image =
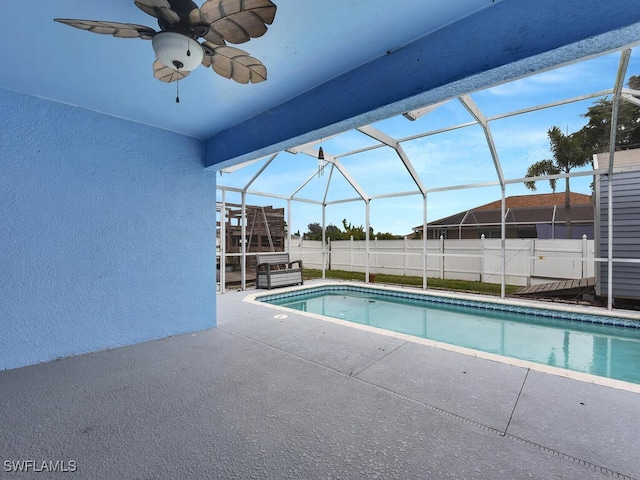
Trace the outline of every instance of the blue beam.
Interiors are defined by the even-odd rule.
[[[417,40],[315,88],[251,119],[217,134],[206,141],[205,166],[235,164],[370,123],[417,108],[581,58],[617,49],[623,46],[640,42],[640,11],[636,0],[617,0],[614,4],[607,0],[505,0],[487,9]]]

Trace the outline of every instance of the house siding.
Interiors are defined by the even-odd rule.
[[[612,186],[613,234],[613,259],[640,259],[640,204],[639,200],[640,188],[640,170],[613,174]],[[619,298],[640,300],[640,264],[621,263],[613,262],[612,288],[613,298]],[[596,241],[597,249],[601,258],[608,258],[608,227],[609,223],[608,206],[608,178],[604,175],[597,183],[597,199],[599,223]],[[598,295],[606,295],[608,288],[608,262],[601,262],[596,270],[597,276],[596,290]]]

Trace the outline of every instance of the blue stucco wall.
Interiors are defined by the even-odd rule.
[[[57,103],[0,89],[0,370],[215,326],[215,174],[203,169],[203,141]]]

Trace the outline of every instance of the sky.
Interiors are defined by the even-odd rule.
[[[488,117],[589,94],[613,88],[620,59],[620,52],[615,52],[547,71],[470,94],[484,115]],[[447,187],[497,181],[497,174],[483,130],[477,124],[400,143],[427,189]],[[540,160],[552,158],[547,132],[554,125],[567,133],[574,133],[589,121],[582,116],[597,98],[582,101],[491,121],[489,124],[502,170],[506,179],[523,178],[529,165]],[[353,130],[319,142],[327,154],[335,155],[366,193],[371,196],[418,190],[397,154],[390,148],[378,148],[347,156],[339,155],[380,143],[363,134]],[[288,196],[293,194],[311,175],[317,175],[293,197],[322,201],[326,193],[327,202],[358,198],[358,194],[335,168],[331,174],[329,166],[318,174],[318,160],[308,155],[281,152],[251,184],[250,191],[265,192]],[[457,99],[452,99],[414,122],[400,116],[373,123],[373,127],[398,140],[471,122],[473,118]],[[388,232],[398,235],[406,235],[423,222],[423,200],[421,194],[393,198],[373,199],[370,204],[370,223],[375,232]],[[500,199],[500,187],[495,186],[434,192],[427,195],[427,222],[432,221]],[[343,218],[354,225],[365,225],[365,204],[361,200],[327,205],[325,223],[341,226]],[[292,232],[306,233],[308,223],[322,223],[322,206],[294,200],[292,204]],[[266,158],[228,174],[224,173],[217,177],[218,186],[244,187],[266,162]],[[590,195],[592,177],[570,178],[571,191]],[[286,207],[287,201],[248,194],[247,204]],[[640,46],[632,51],[624,86],[630,76],[640,74]],[[520,183],[506,187],[506,196],[534,194]],[[225,203],[241,203],[240,193],[225,192]],[[537,193],[552,193],[548,182],[537,182]],[[555,192],[564,192],[564,180],[559,179]],[[218,190],[217,200],[222,201],[222,193]],[[575,171],[592,169],[588,166]]]

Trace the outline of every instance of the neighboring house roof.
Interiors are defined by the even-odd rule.
[[[528,224],[554,222],[564,222],[565,192],[560,193],[523,195],[506,197],[505,204],[507,212],[506,221],[510,224]],[[440,226],[479,225],[500,224],[501,200],[497,200],[444,218],[429,222],[428,226]],[[578,193],[570,192],[572,223],[593,223],[593,210],[591,196]],[[413,228],[414,232],[422,230],[422,225]]]
[[[529,208],[555,206],[564,206],[565,202],[565,192],[560,193],[523,195],[506,197],[505,201],[507,209],[520,208]],[[578,193],[570,192],[570,205],[587,204],[591,205],[591,196]],[[501,199],[478,207],[471,210],[488,210],[501,208]]]

